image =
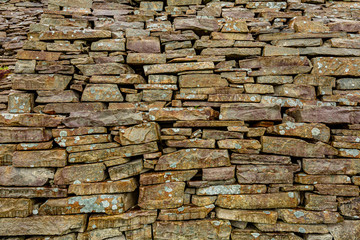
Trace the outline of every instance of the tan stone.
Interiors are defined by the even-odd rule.
[[[252,195],[219,195],[217,200],[216,205],[223,208],[234,209],[234,208],[245,209],[261,209],[284,208],[290,208],[297,207],[300,202],[300,197],[298,192],[283,192],[281,193],[258,194]]]
[[[56,188],[46,187],[15,187],[17,188],[9,187],[0,187],[0,197],[5,198],[5,197],[16,198],[53,198],[66,197],[67,195],[67,189]]]
[[[360,76],[360,69],[355,66],[360,65],[360,58],[358,57],[349,58],[343,57],[317,57],[312,59],[312,62],[314,67],[312,71],[312,74],[326,75],[335,76]]]
[[[124,129],[120,129],[119,134],[120,139],[120,143],[123,145],[136,144],[145,143],[153,141],[158,141],[160,138],[160,128],[158,124],[157,123],[149,122],[151,123],[146,123],[134,126]]]
[[[220,113],[219,120],[241,120],[248,121],[271,120],[280,120],[281,116],[280,107],[274,104],[260,104],[256,103],[252,104],[246,103],[247,104],[241,103],[231,103],[227,104],[222,104],[220,109]]]
[[[107,38],[111,37],[111,31],[103,30],[99,30],[85,29],[83,30],[73,30],[53,31],[48,31],[40,33],[39,38],[41,40],[64,40],[83,39],[98,39]]]
[[[33,205],[33,201],[29,199],[23,198],[0,198],[0,217],[3,218],[24,217],[26,217],[32,214]]]
[[[54,179],[54,183],[58,185],[64,185],[75,184],[83,182],[100,182],[104,180],[106,176],[104,171],[106,168],[104,164],[102,163],[97,163],[93,164],[77,165],[67,166],[63,168],[59,168],[56,173]]]
[[[265,185],[255,185],[257,184],[251,185],[243,185],[235,184],[233,185],[218,185],[206,187],[201,187],[197,189],[196,194],[199,195],[215,195],[234,194],[252,194],[265,193],[267,189]]]
[[[103,194],[122,193],[127,192],[131,192],[135,191],[138,186],[138,181],[134,178],[130,178],[128,179],[127,179],[116,181],[99,182],[95,183],[89,183],[71,184],[68,189],[68,192],[77,195],[84,195]]]
[[[27,142],[40,142],[49,141],[52,137],[51,130],[43,128],[39,128],[31,127],[33,128],[19,127],[0,127],[0,143],[6,143]]]
[[[17,74],[13,76],[12,87],[13,89],[24,90],[37,90],[35,91],[44,90],[64,90],[67,86],[72,78],[71,76],[62,75],[56,74]]]
[[[360,171],[360,160],[358,159],[341,159],[337,158],[330,159],[326,158],[316,159],[309,159],[305,158],[304,160],[303,158],[303,169],[306,173],[311,174],[340,174],[355,175],[359,173]]]
[[[111,180],[118,180],[134,176],[139,175],[143,169],[143,163],[142,159],[138,159],[138,160],[128,162],[128,163],[123,164],[109,168],[108,170],[110,177]]]
[[[50,150],[27,151],[18,151],[14,152],[13,158],[12,161],[12,165],[15,167],[63,167],[66,165],[67,161],[67,154],[65,150],[59,149],[54,149]]]
[[[225,209],[217,207],[216,210],[216,217],[220,219],[225,219],[227,220],[240,221],[258,223],[262,223],[275,224],[277,219],[278,215],[276,211],[272,211],[252,210],[245,210],[235,209],[229,210],[231,209]]]
[[[196,62],[192,63],[178,63],[160,64],[145,66],[144,67],[144,72],[146,76],[150,74],[157,74],[172,73],[176,73],[185,71],[204,70],[214,69],[215,67],[213,62]]]
[[[336,212],[326,211],[309,211],[301,209],[279,209],[277,210],[280,219],[287,223],[296,224],[323,224],[321,223],[330,224],[335,223],[343,221],[343,219],[340,214]]]
[[[140,184],[143,185],[147,185],[164,183],[169,182],[184,182],[188,181],[193,177],[195,176],[198,171],[196,170],[189,170],[185,171],[172,171],[158,172],[144,173],[140,175]]]
[[[123,101],[123,96],[122,96],[118,87],[116,84],[87,84],[85,89],[82,95],[81,101],[102,102],[116,102]]]
[[[139,191],[139,197],[138,204],[141,208],[148,209],[174,208],[179,207],[183,205],[185,184],[184,182],[169,182],[171,183],[166,183],[155,185],[144,186],[140,186]]]
[[[207,206],[201,207],[190,205],[181,206],[181,207],[174,209],[161,209],[158,217],[157,220],[164,221],[185,220],[197,219],[201,219],[206,218],[206,217],[215,207],[216,206],[212,204]]]
[[[327,226],[324,224],[313,225],[311,224],[292,224],[280,222],[275,223],[277,224],[263,224],[259,223],[254,225],[260,230],[266,232],[289,232],[308,233],[327,233],[329,232]]]
[[[266,183],[293,183],[293,173],[301,168],[297,165],[263,165],[265,166],[259,165],[238,165],[236,170],[237,179],[240,184]]]
[[[54,179],[54,170],[49,168],[17,168],[10,166],[0,166],[0,175],[2,176],[0,179],[0,185],[5,186],[42,186],[46,184],[49,179]]]

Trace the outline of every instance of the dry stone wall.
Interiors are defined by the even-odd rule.
[[[17,60],[12,73],[4,80],[1,94],[0,133],[0,239],[67,240],[213,239],[262,240],[360,240],[360,107],[360,2],[315,0],[261,1],[243,0],[227,1],[185,0],[150,1],[110,0],[51,0],[45,1],[0,1],[1,21],[2,59],[16,55]],[[30,9],[38,14],[24,14],[18,9]],[[17,45],[10,40],[13,34],[20,37]],[[14,61],[0,60],[12,68]]]

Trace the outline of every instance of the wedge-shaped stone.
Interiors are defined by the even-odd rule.
[[[49,141],[52,137],[51,130],[43,128],[36,128],[16,127],[0,127],[0,143],[5,143],[26,142],[40,142]]]
[[[189,170],[185,171],[172,171],[158,172],[144,173],[140,175],[140,184],[142,185],[146,185],[159,184],[169,182],[184,182],[188,181],[193,177],[195,176],[198,171],[199,170]]]
[[[72,232],[83,232],[86,226],[87,215],[73,215],[71,216],[38,216],[23,218],[0,218],[0,236],[17,236],[40,235],[63,235]]]
[[[12,161],[12,165],[15,167],[63,167],[66,165],[67,161],[67,154],[65,150],[59,149],[54,149],[53,150],[49,150],[27,151],[18,151],[14,152],[13,158]]]
[[[274,121],[281,120],[280,106],[274,104],[270,104],[244,103],[231,103],[227,104],[222,104],[220,109],[220,113],[219,120],[234,120],[255,121],[267,120]]]
[[[188,121],[207,120],[211,120],[218,116],[218,112],[209,107],[197,108],[190,107],[188,108],[153,108],[149,110],[149,114],[150,120],[157,121],[168,121],[183,120]]]
[[[73,30],[53,31],[48,31],[40,33],[39,38],[41,40],[65,40],[86,39],[97,39],[110,38],[111,36],[111,31],[103,30],[83,29],[85,30]]]
[[[136,156],[141,155],[146,153],[157,152],[158,150],[158,146],[156,142],[152,142],[148,143],[135,145],[131,145],[122,147],[110,148],[90,151],[71,153],[68,158],[70,163],[78,163],[85,162],[87,163],[103,161],[107,159],[117,157],[115,158],[120,158]]]
[[[0,217],[3,218],[25,217],[26,217],[32,214],[33,205],[33,201],[29,199],[23,198],[0,198]]]
[[[127,65],[126,64],[116,63],[99,63],[97,64],[92,64],[76,65],[76,66],[83,74],[87,76],[100,75],[115,75],[126,74],[130,74],[134,73],[134,70]]]
[[[11,113],[0,113],[0,124],[4,126],[16,126],[37,127],[56,127],[61,124],[61,121],[65,118],[62,116],[41,114],[33,113],[13,114]]]
[[[68,191],[70,193],[72,193],[76,195],[84,195],[103,194],[122,193],[135,191],[138,185],[138,181],[134,178],[130,178],[128,179],[127,179],[116,181],[99,182],[95,183],[87,183],[73,184],[69,186]]]
[[[120,143],[123,145],[137,144],[150,142],[153,141],[158,141],[160,138],[160,128],[158,124],[153,122],[149,122],[151,123],[146,123],[134,126],[124,129],[120,129],[119,131]]]
[[[191,169],[204,168],[226,166],[230,166],[230,161],[227,149],[226,150],[202,149],[184,149],[168,154],[161,156],[158,161],[155,168],[156,171],[163,170],[172,170]]]
[[[262,152],[269,153],[285,155],[301,157],[317,157],[322,158],[320,157],[335,155],[337,154],[337,150],[329,145],[321,142],[318,142],[314,144],[299,139],[289,138],[273,137],[263,136],[261,137],[262,147],[263,145]]]
[[[232,185],[218,185],[206,187],[201,187],[197,189],[196,194],[199,195],[213,195],[234,194],[252,194],[265,193],[267,189],[265,185],[243,185],[236,184]]]
[[[0,187],[0,197],[5,198],[5,197],[16,198],[53,198],[66,197],[67,195],[67,189],[54,188],[46,187],[15,187],[17,188],[11,187]]]
[[[293,173],[301,168],[297,165],[263,165],[265,166],[259,165],[238,165],[236,171],[237,179],[240,184],[267,183],[265,184],[274,183],[293,183]]]
[[[106,177],[104,170],[106,169],[105,165],[102,163],[96,163],[96,164],[74,165],[58,169],[56,173],[54,178],[54,182],[56,185],[60,185],[79,184],[82,182],[99,182],[103,181]]]
[[[92,42],[91,46],[91,50],[94,51],[125,51],[125,41],[121,39],[104,39],[94,42]]]
[[[17,168],[10,166],[0,166],[0,176],[2,176],[0,179],[0,185],[5,186],[42,186],[47,183],[49,179],[54,179],[54,170],[47,168]]]
[[[182,30],[195,30],[206,31],[217,32],[219,29],[219,25],[217,20],[216,19],[204,18],[175,18],[174,21],[174,27],[177,31],[177,29]]]
[[[274,90],[275,92],[275,96],[279,96],[290,97],[308,100],[316,99],[315,87],[311,86],[303,85],[287,84],[283,84],[285,85],[275,86]]]
[[[357,239],[360,234],[360,221],[358,220],[346,220],[342,222],[334,225],[329,226],[329,230],[331,234],[334,238],[334,240],[341,240],[345,239],[350,240],[357,240]]]
[[[173,73],[177,73],[186,71],[207,70],[211,70],[215,68],[215,66],[213,62],[191,62],[189,63],[176,63],[166,64],[148,65],[144,66],[144,72],[146,76],[150,74],[156,74]]]
[[[342,215],[348,217],[357,218],[358,215],[359,217],[360,211],[360,197],[356,197],[354,198],[346,199],[339,201],[339,210],[341,214]]]
[[[148,209],[161,209],[174,208],[179,207],[183,205],[185,184],[184,182],[168,182],[170,183],[157,184],[159,185],[140,186],[139,191],[139,197],[138,204],[141,208]]]
[[[326,75],[333,76],[360,76],[360,69],[356,66],[360,66],[360,57],[347,58],[345,57],[317,57],[312,59],[312,62],[314,67],[312,71],[312,74]]]
[[[309,211],[301,209],[279,209],[277,211],[279,215],[279,219],[280,219],[287,223],[296,224],[320,224],[324,223],[327,224],[336,223],[342,221],[343,219],[340,214],[336,212],[326,211]]]
[[[229,210],[231,209],[225,209],[217,207],[215,211],[216,211],[216,217],[220,219],[224,219],[228,220],[239,221],[256,223],[260,223],[275,224],[277,220],[278,214],[276,211],[272,211],[252,210],[245,210],[235,209]]]
[[[328,233],[329,231],[326,224],[321,224],[316,225],[310,224],[291,224],[282,222],[278,222],[275,224],[263,224],[259,223],[254,225],[260,230],[266,232],[287,232],[308,233]]]
[[[351,178],[346,175],[309,175],[302,173],[300,173],[295,175],[294,181],[303,184],[351,184]]]
[[[60,215],[69,214],[92,213],[98,213],[115,214],[122,213],[135,205],[137,198],[134,191],[133,193],[106,195],[79,196],[60,199],[50,199],[40,206],[39,211],[39,215]]]
[[[142,159],[138,159],[138,160],[133,161],[123,164],[109,168],[108,170],[110,177],[111,180],[118,180],[131,177],[134,176],[139,175],[143,169],[143,163]]]
[[[55,90],[57,91],[64,90],[67,86],[72,78],[71,76],[62,75],[54,74],[18,74],[13,76],[12,84],[12,88],[14,89],[23,90],[34,90],[38,91],[43,90]]]
[[[158,217],[157,220],[164,221],[184,220],[199,219],[204,219],[215,207],[216,206],[212,204],[203,207],[199,206],[187,205],[174,209],[161,209]]]
[[[322,106],[305,106],[301,109],[297,109],[293,111],[289,114],[296,119],[297,122],[319,122],[332,124],[345,123],[351,123],[355,121],[354,109],[349,107]]]
[[[300,196],[298,192],[282,192],[280,193],[257,194],[253,195],[219,195],[217,200],[216,205],[223,208],[234,209],[234,208],[245,209],[262,209],[285,208],[293,208],[298,206],[300,202]]]
[[[229,239],[231,232],[231,226],[230,221],[222,220],[213,220],[207,219],[205,220],[179,221],[156,221],[153,225],[153,235],[154,239],[159,240],[169,240],[192,239],[205,239],[224,240]]]
[[[220,75],[210,74],[189,74],[185,75],[181,75],[179,79],[180,88],[185,88],[206,87],[224,87],[228,86],[228,84],[227,80],[223,78],[222,79]]]
[[[157,210],[135,210],[116,215],[109,216],[103,215],[90,215],[89,219],[87,231],[95,229],[117,228],[121,231],[126,231],[140,228],[147,224],[151,224],[155,222],[157,217]]]
[[[86,101],[95,102],[119,102],[124,100],[117,85],[115,84],[87,84],[85,89],[82,95],[81,101],[88,102]]]
[[[129,125],[142,123],[143,118],[142,114],[134,109],[121,109],[119,110],[108,110],[92,112],[71,112],[70,116],[66,118],[63,122],[67,127],[97,127],[110,126]]]
[[[304,123],[299,123],[287,122],[278,125],[272,126],[267,128],[267,132],[271,134],[274,134],[286,136],[292,136],[304,138],[309,139],[313,139],[318,140],[324,142],[328,142],[330,138],[330,128],[323,124],[312,123],[308,124]]]
[[[355,175],[359,173],[360,173],[360,159],[339,159],[341,158],[335,159],[324,158],[318,159],[309,159],[305,158],[304,160],[303,158],[303,169],[306,173],[311,174],[324,174],[328,175],[333,174],[338,174]]]

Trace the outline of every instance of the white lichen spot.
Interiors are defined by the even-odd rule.
[[[312,135],[314,136],[318,136],[321,132],[318,128],[313,128],[311,131]]]

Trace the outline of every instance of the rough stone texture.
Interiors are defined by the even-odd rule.
[[[360,72],[359,1],[302,0],[274,1],[231,0],[227,1],[192,0],[120,1],[86,0],[1,0],[0,8],[0,238],[71,240],[189,239],[334,240],[360,239],[359,225],[360,149]]]

